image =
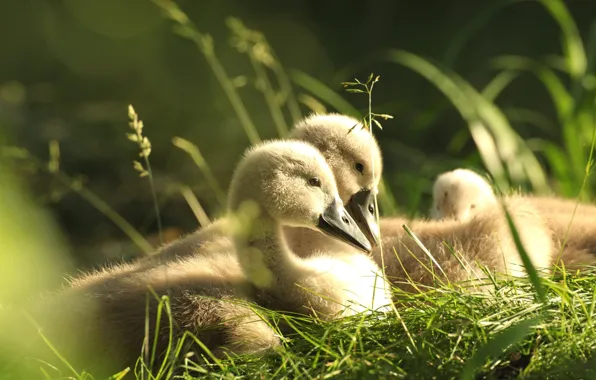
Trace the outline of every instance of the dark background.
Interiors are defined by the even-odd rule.
[[[157,232],[149,184],[132,169],[132,162],[137,156],[139,148],[127,140],[127,105],[132,103],[145,123],[145,132],[153,146],[151,158],[164,227],[176,227],[174,234],[193,230],[198,224],[182,196],[175,189],[177,184],[189,184],[210,216],[218,213],[213,193],[188,155],[173,146],[170,139],[176,135],[196,143],[225,190],[239,155],[249,143],[228,101],[200,51],[192,42],[173,33],[171,24],[150,0],[55,0],[5,0],[0,3],[0,118],[8,143],[26,148],[39,158],[47,161],[49,140],[60,141],[60,169],[72,176],[82,175],[86,185],[145,235]],[[384,153],[385,178],[402,213],[425,215],[432,181],[439,172],[462,166],[483,169],[466,125],[453,106],[434,86],[413,71],[381,59],[388,49],[398,48],[423,56],[455,71],[479,90],[497,75],[490,60],[505,53],[537,58],[561,53],[560,27],[537,1],[510,2],[494,1],[312,1],[296,0],[274,1],[181,1],[176,2],[202,32],[212,34],[217,56],[231,77],[246,76],[248,84],[238,90],[263,138],[276,137],[276,131],[261,93],[253,85],[254,74],[248,59],[230,45],[230,31],[226,25],[227,16],[239,17],[247,27],[263,33],[285,69],[303,71],[335,90],[359,109],[365,112],[366,97],[344,93],[340,83],[355,77],[365,79],[371,71],[382,76],[373,95],[373,108],[378,112],[393,114],[394,119],[384,122],[384,131],[375,131]],[[25,166],[18,167],[41,204],[49,205],[82,264],[139,253],[134,247],[106,246],[127,240],[124,234],[85,200],[57,183],[53,177]],[[534,109],[545,121],[546,129],[512,121],[515,130],[526,139],[540,137],[557,143],[561,139],[554,106],[543,85],[530,74],[516,79],[496,101],[506,111],[512,107]],[[584,41],[589,40],[590,28],[596,17],[596,2],[588,0],[565,1]],[[455,137],[464,139],[462,144],[453,144]],[[293,86],[297,94],[306,92]]]

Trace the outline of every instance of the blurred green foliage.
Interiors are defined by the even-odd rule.
[[[93,193],[144,235],[158,232],[149,184],[131,166],[139,152],[127,139],[127,105],[132,103],[145,123],[144,134],[152,141],[151,166],[164,225],[190,231],[198,225],[188,202],[188,185],[211,218],[221,213],[222,196],[214,187],[226,188],[237,158],[250,142],[282,135],[297,118],[313,110],[337,111],[354,115],[366,114],[366,99],[343,92],[340,82],[374,73],[382,75],[373,97],[373,110],[394,115],[377,134],[384,154],[386,196],[381,211],[425,215],[435,174],[461,166],[488,169],[502,185],[577,197],[584,176],[594,125],[596,26],[596,4],[589,1],[437,1],[431,2],[407,1],[327,2],[305,1],[235,1],[103,0],[19,0],[0,3],[0,124],[9,144],[23,147],[43,161],[50,160],[49,141],[58,141],[59,155],[52,164],[71,177],[77,186],[66,186],[53,173],[21,159],[17,168],[39,201],[50,207],[82,264],[141,252],[140,248],[109,243],[128,240],[122,230],[86,199],[77,195],[79,184]],[[171,144],[175,136],[191,142],[197,149]],[[594,193],[594,179],[584,189],[584,200]]]

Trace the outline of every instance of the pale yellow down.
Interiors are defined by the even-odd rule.
[[[430,214],[432,219],[441,219],[448,218],[465,221],[468,220],[487,207],[493,206],[497,201],[496,197],[490,184],[483,178],[475,172],[465,169],[457,169],[452,171],[444,173],[438,176],[433,185],[433,196]]]

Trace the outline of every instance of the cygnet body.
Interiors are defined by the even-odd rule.
[[[484,278],[483,266],[493,272],[518,276],[525,276],[522,259],[517,250],[501,204],[497,200],[489,183],[477,174],[467,170],[456,170],[439,176],[434,184],[431,214],[435,220],[409,220],[402,218],[385,218],[381,219],[382,243],[387,276],[396,286],[406,289],[413,289],[411,282],[428,286],[435,284],[435,276],[444,282],[458,282]],[[534,265],[546,271],[550,267],[552,248],[551,234],[542,215],[527,202],[517,199],[511,199],[506,202],[506,206],[518,230],[523,245]],[[427,254],[402,228],[405,223],[433,257],[434,261],[430,260]],[[380,249],[376,248],[373,254],[379,263]]]
[[[544,217],[547,227],[551,231],[553,240],[553,251],[551,255],[551,264],[556,264],[560,259],[567,267],[591,264],[596,264],[596,206],[580,203],[574,216],[575,201],[555,197],[514,194],[502,197],[506,204],[514,202],[519,204],[524,203],[531,207]],[[433,206],[430,214],[435,218],[451,218],[464,221],[474,218],[486,208],[491,207],[498,201],[487,180],[476,173],[466,169],[458,169],[441,174],[434,183],[433,199]],[[521,225],[517,226],[522,232],[527,226]],[[568,241],[563,245],[566,235]]]

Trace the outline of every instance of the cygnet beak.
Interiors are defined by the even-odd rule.
[[[368,253],[372,252],[372,247],[369,241],[360,229],[357,224],[344,207],[339,200],[336,200],[328,206],[320,217],[317,226],[317,228],[326,234],[351,245]]]
[[[373,247],[379,245],[380,241],[380,229],[376,219],[375,210],[374,194],[372,190],[365,189],[354,194],[350,199],[346,207],[349,212],[360,228],[372,245]]]

